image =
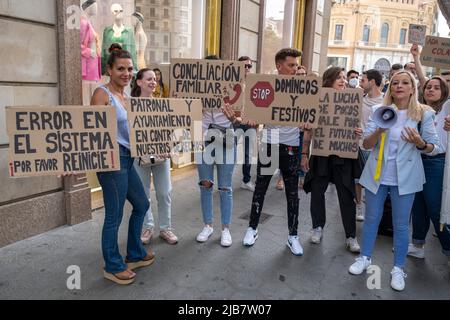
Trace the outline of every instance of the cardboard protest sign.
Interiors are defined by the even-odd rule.
[[[335,90],[331,88],[322,88],[321,99],[319,108],[320,110],[318,117],[318,128],[313,130],[312,149],[312,155],[325,156],[336,155],[343,158],[357,159],[358,155],[359,139],[354,132],[356,128],[360,127],[362,112],[362,103],[363,93],[361,89],[355,89]]]
[[[170,85],[171,97],[178,98],[201,99],[204,110],[216,112],[220,112],[220,108],[227,104],[236,110],[242,110],[244,103],[244,93],[245,63],[236,61],[208,60],[178,59],[172,59],[171,70]]]
[[[120,170],[119,148],[117,142],[117,121],[115,109],[109,106],[58,106],[54,107],[6,107],[7,130],[10,142],[9,155],[9,171],[11,177],[23,177],[61,174],[67,172],[96,172]]]
[[[150,155],[166,155],[172,153],[174,146],[178,146],[177,151],[190,152],[202,143],[202,107],[201,100],[179,99],[130,98],[127,102],[126,106],[130,131],[131,156],[136,157],[140,157]]]
[[[425,42],[425,46],[424,46],[420,57],[421,63],[425,66],[447,69],[450,69],[450,38],[446,38],[430,36],[427,36]]]
[[[298,76],[266,75],[248,75],[246,79],[246,94],[244,115],[246,119],[254,120],[258,124],[270,124],[297,127],[305,123],[310,123],[313,127],[317,127],[318,117],[318,109],[320,97],[320,87],[322,82],[321,78],[313,76],[304,77]]]
[[[424,45],[425,43],[426,32],[427,26],[425,25],[410,24],[409,27],[408,39],[408,43],[413,44]]]

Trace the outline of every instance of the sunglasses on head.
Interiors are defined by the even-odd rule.
[[[247,69],[252,69],[252,64],[246,64],[245,67]]]

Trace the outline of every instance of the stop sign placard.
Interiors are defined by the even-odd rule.
[[[253,87],[250,92],[251,96],[251,100],[256,107],[267,108],[269,107],[274,100],[274,90],[270,82],[264,81],[262,82],[257,82]]]

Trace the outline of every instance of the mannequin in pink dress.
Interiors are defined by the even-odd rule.
[[[99,38],[92,25],[89,19],[97,15],[98,10],[96,1],[92,0],[88,0],[81,5],[84,13],[81,17],[80,26],[81,52],[82,52],[82,76],[84,81],[99,81],[101,77],[100,66],[100,54]]]

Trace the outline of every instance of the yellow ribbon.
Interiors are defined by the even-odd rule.
[[[386,134],[384,131],[381,136],[381,140],[379,152],[378,157],[374,179],[375,181],[379,181],[381,174],[381,170],[383,157],[384,149]]]

